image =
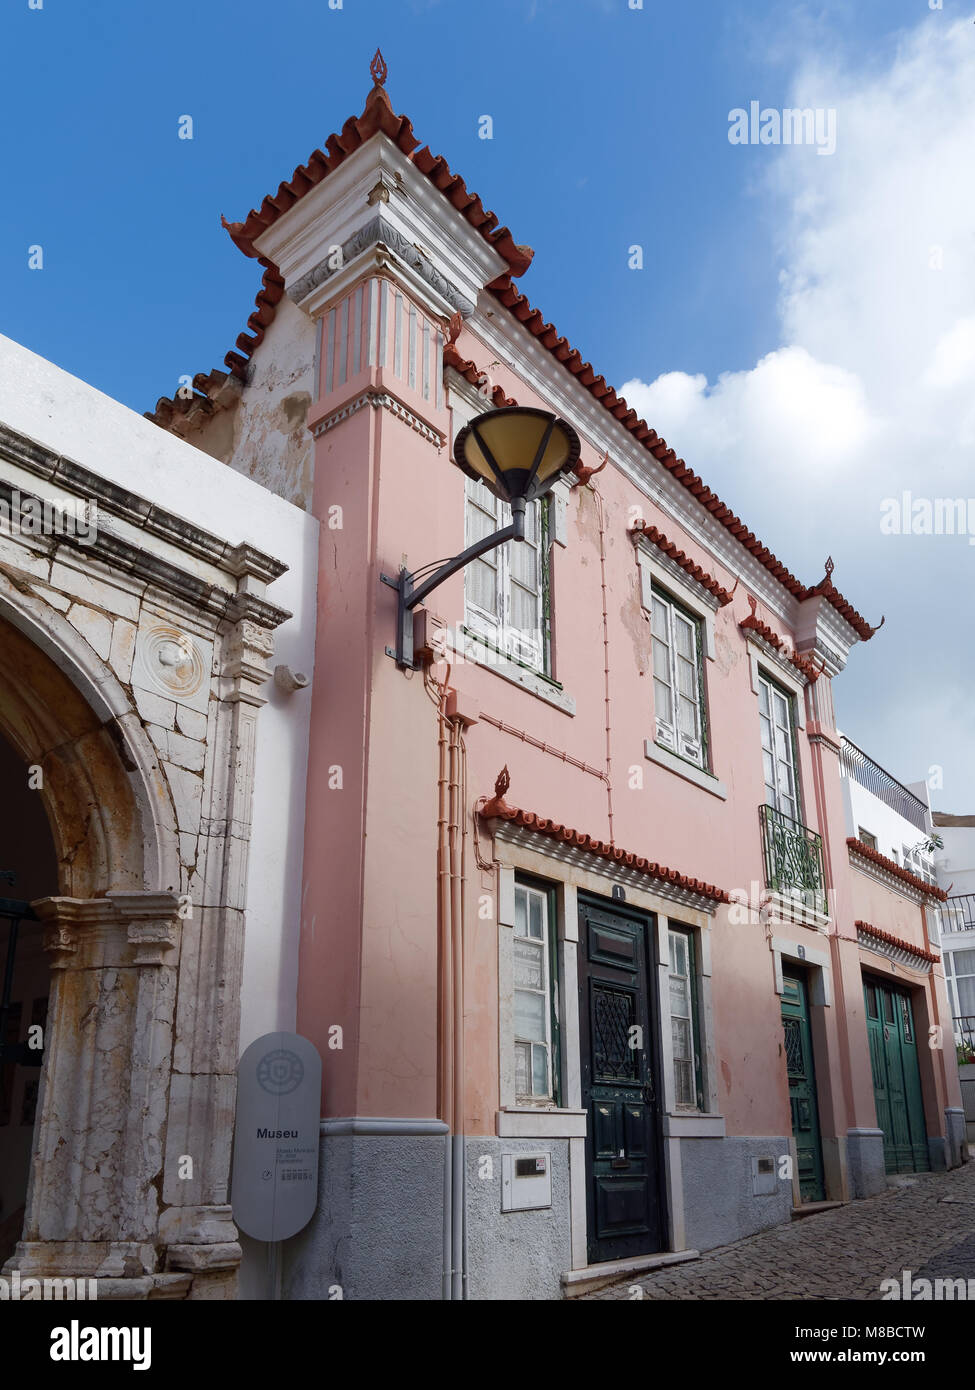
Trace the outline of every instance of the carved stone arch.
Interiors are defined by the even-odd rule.
[[[62,614],[0,572],[0,728],[24,762],[43,769],[41,792],[58,854],[60,894],[84,900],[112,892],[151,891],[180,892],[178,840],[172,803],[153,748],[129,695],[118,679]]]

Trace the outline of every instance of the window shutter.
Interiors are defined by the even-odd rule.
[[[465,571],[465,625],[496,651],[544,673],[548,664],[548,639],[545,600],[547,545],[540,512],[541,503],[536,500],[526,510],[525,541],[505,544],[468,564]],[[479,481],[467,479],[465,497],[465,545],[470,544],[511,523],[510,506],[497,500]]]
[[[704,743],[703,686],[700,622],[652,590],[651,599],[651,622],[656,730],[656,741],[702,768],[705,764]]]
[[[677,751],[677,738],[675,712],[675,694],[673,686],[670,619],[670,606],[654,591],[651,597],[651,619],[654,689],[654,705],[656,725],[656,740],[663,745]]]

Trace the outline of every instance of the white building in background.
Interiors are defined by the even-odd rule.
[[[940,952],[954,1040],[957,1049],[968,1140],[975,1141],[975,815],[954,815],[931,810],[926,781],[903,785],[844,736],[842,744],[841,766],[848,835],[949,895],[940,906],[933,903],[927,917],[932,948]]]
[[[966,1055],[975,1063],[975,815],[959,815],[935,812],[933,816],[934,827],[944,844],[935,857],[938,884],[948,892],[949,897],[941,912],[941,944],[957,1039]],[[975,1113],[968,1115],[970,1132],[975,1126]]]
[[[937,884],[935,852],[929,845],[935,830],[926,781],[903,785],[844,735],[842,741],[841,767],[848,835],[930,884]]]

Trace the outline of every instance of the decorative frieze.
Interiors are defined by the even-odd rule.
[[[367,390],[321,420],[314,426],[313,433],[316,438],[325,434],[366,406],[388,410],[427,440],[438,447],[442,447],[446,441],[446,434],[433,428],[401,402],[387,392]]]

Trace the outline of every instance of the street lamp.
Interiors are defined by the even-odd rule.
[[[430,574],[417,586],[416,581],[430,565],[414,573],[402,568],[397,579],[381,574],[382,582],[398,590],[397,647],[393,654],[400,667],[415,669],[413,637],[413,611],[432,590],[476,558],[510,540],[524,541],[526,504],[548,493],[561,474],[571,469],[580,455],[580,441],[571,426],[551,413],[536,408],[515,406],[484,412],[458,433],[454,443],[454,461],[467,476],[480,481],[498,498],[511,506],[512,524],[480,540]]]

